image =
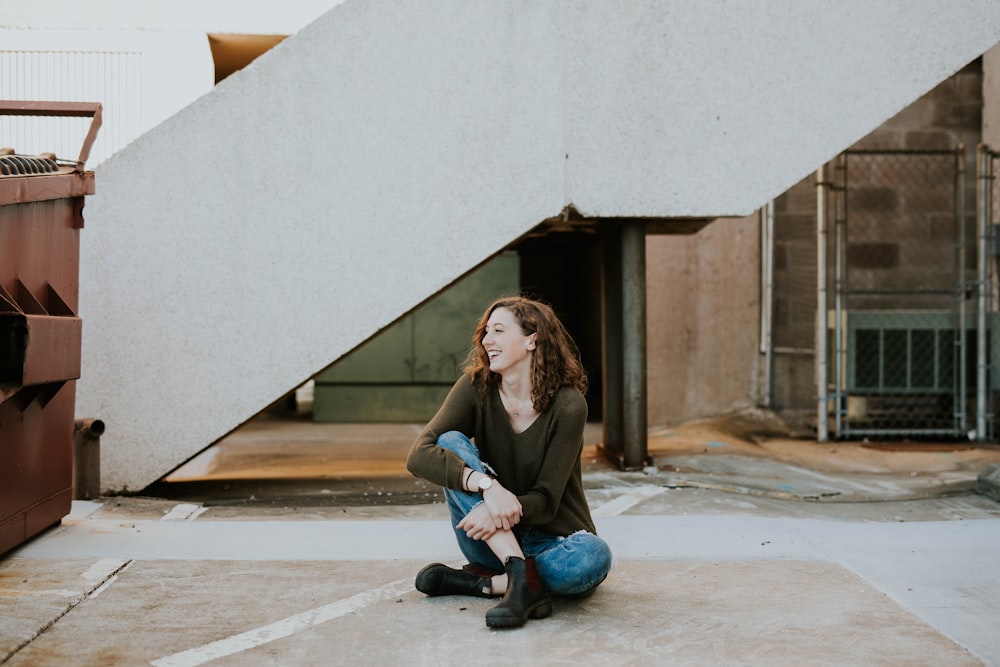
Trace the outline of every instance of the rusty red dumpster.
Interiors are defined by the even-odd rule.
[[[94,173],[83,168],[102,116],[100,103],[13,102],[0,101],[0,115],[91,116],[93,120],[79,159],[67,161],[50,154],[20,155],[10,148],[0,148],[0,555],[63,519],[72,507],[75,381],[80,375],[82,322],[78,316],[79,234],[83,226],[84,197],[95,192]]]

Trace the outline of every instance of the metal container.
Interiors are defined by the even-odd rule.
[[[21,102],[0,101],[0,115],[81,116],[94,118],[78,159],[64,161],[51,154],[19,155],[12,149],[0,147],[0,553],[4,553],[58,522],[70,512],[73,492],[73,457],[75,381],[80,375],[82,322],[77,314],[79,286],[79,233],[83,226],[84,197],[94,193],[94,173],[83,168],[101,121],[101,104],[93,103]]]

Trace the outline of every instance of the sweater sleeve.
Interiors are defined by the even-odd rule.
[[[587,418],[587,402],[578,391],[565,389],[565,400],[558,405],[558,413],[548,436],[548,441],[537,479],[530,491],[517,497],[522,506],[524,522],[528,525],[545,525],[552,521],[557,515],[571,476],[578,467],[582,451],[584,430]]]
[[[454,489],[462,489],[462,471],[465,466],[464,462],[454,453],[437,446],[438,436],[449,431],[458,431],[470,438],[474,437],[476,403],[476,394],[468,375],[463,375],[453,386],[437,413],[425,427],[410,448],[406,462],[407,470],[413,475],[438,485]]]

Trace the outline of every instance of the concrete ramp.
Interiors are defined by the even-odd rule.
[[[357,0],[344,3],[115,155],[97,169],[97,193],[88,199],[81,262],[81,314],[84,320],[83,367],[76,412],[106,421],[102,461],[104,490],[141,490],[536,225],[572,205],[586,217],[745,215],[781,192],[1000,40],[1000,13],[990,0],[946,5],[936,1],[772,3],[658,1],[534,3],[509,1],[412,3]]]

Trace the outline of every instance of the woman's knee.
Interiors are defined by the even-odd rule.
[[[555,594],[576,597],[584,597],[590,594],[605,580],[611,569],[613,557],[610,548],[604,540],[590,533],[580,532],[561,540],[558,547],[559,555],[552,558],[543,557],[550,570],[547,577],[543,574]]]
[[[613,557],[609,546],[604,540],[590,533],[578,533],[579,542],[585,542],[577,550],[585,555],[582,559],[588,565],[587,570],[590,574],[591,580],[591,585],[595,587],[603,581],[609,573],[612,566]]]
[[[466,454],[471,454],[478,458],[479,454],[478,449],[472,441],[462,433],[458,431],[448,431],[438,436],[436,443],[439,447],[454,452],[464,459]]]

